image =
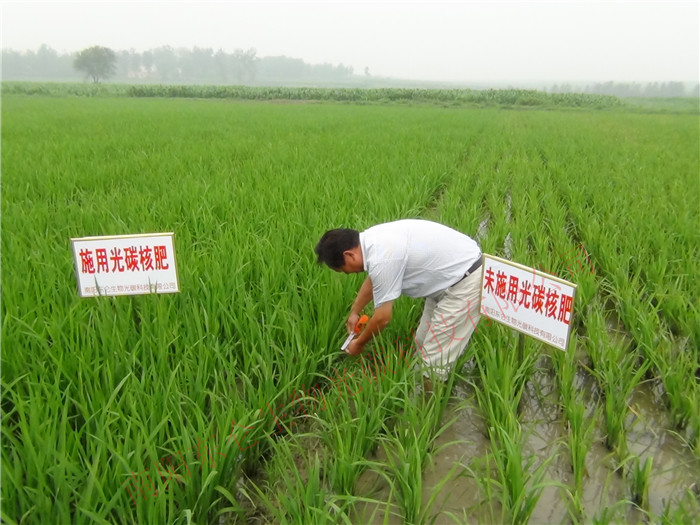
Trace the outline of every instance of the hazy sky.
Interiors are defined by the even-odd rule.
[[[700,0],[684,1],[557,0],[548,2],[527,0],[455,1],[234,1],[62,1],[2,0],[2,47],[18,50],[36,50],[43,43],[60,52],[73,52],[97,44],[117,50],[132,49],[140,51],[166,45],[176,48],[209,47],[231,52],[237,49],[256,48],[258,57],[285,55],[313,63],[345,64],[361,74],[367,66],[372,75],[411,79],[455,81],[640,81],[699,81],[700,56]]]

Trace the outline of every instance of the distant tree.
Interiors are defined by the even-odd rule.
[[[673,81],[667,83],[665,87],[664,94],[665,97],[683,97],[685,94],[685,87],[683,83],[677,81]]]
[[[142,65],[141,55],[132,48],[129,52],[129,72],[132,77],[140,77],[142,73],[141,69]]]
[[[118,77],[123,79],[128,78],[131,72],[131,58],[129,52],[125,50],[121,50],[117,52],[117,59],[116,68],[118,73]]]
[[[644,96],[649,97],[657,97],[661,96],[662,91],[660,86],[658,82],[648,83],[644,90]]]
[[[217,78],[225,83],[228,82],[230,67],[231,57],[225,52],[220,48],[216,53],[213,58],[216,74],[217,72]]]
[[[21,52],[10,49],[2,49],[2,76],[4,80],[22,78],[22,76],[26,74],[27,62]]]
[[[108,48],[99,46],[93,46],[82,51],[77,54],[74,60],[74,68],[79,71],[84,72],[87,76],[91,77],[95,84],[114,75],[116,71],[116,65],[117,57],[114,51]]]
[[[233,74],[236,80],[240,83],[250,83],[254,82],[257,74],[257,64],[258,60],[256,56],[257,52],[255,48],[250,48],[245,51],[241,49],[236,49],[232,56],[232,64]]]
[[[260,61],[260,65],[259,69],[261,77],[267,79],[282,80],[295,80],[302,79],[307,72],[309,67],[302,59],[291,58],[284,56],[274,56],[272,57],[263,57]]]
[[[337,66],[334,66],[329,63],[319,64],[313,65],[308,68],[311,75],[315,78],[329,80],[339,80],[353,75],[353,69],[351,66],[345,67],[342,63]]]
[[[145,70],[147,76],[151,73],[154,64],[152,51],[147,51],[142,52],[141,61],[142,65]]]
[[[41,76],[48,78],[56,76],[56,66],[58,62],[58,55],[56,51],[44,44],[42,44],[38,50],[35,57],[35,64],[36,72]]]
[[[179,61],[178,57],[174,49],[169,46],[162,46],[153,50],[152,53],[153,64],[159,76],[162,81],[169,81],[174,80],[180,75]]]
[[[206,82],[207,78],[210,77],[214,69],[214,51],[210,48],[202,48],[194,47],[191,51],[186,49],[179,49],[179,61],[182,77],[199,83]]]

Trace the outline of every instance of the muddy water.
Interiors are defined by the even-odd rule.
[[[455,397],[445,412],[444,422],[458,415],[454,424],[435,440],[435,448],[457,441],[434,454],[422,477],[423,504],[427,505],[436,488],[455,465],[459,465],[432,505],[430,515],[439,514],[436,523],[500,523],[503,519],[496,493],[491,500],[484,492],[484,482],[477,477],[487,475],[484,459],[491,447],[472,388],[464,384],[456,384],[453,393]],[[568,447],[568,431],[559,407],[553,370],[539,364],[524,391],[520,411],[523,439],[523,456],[534,458],[535,467],[549,460],[542,481],[552,483],[543,489],[529,523],[536,524],[570,523],[565,493],[553,483],[570,486],[573,482]],[[629,403],[630,409],[626,424],[629,452],[640,457],[641,464],[648,457],[654,457],[649,490],[649,511],[656,516],[662,515],[668,503],[673,510],[700,478],[700,462],[672,432],[665,430],[668,426],[668,418],[652,386],[647,383],[637,389]],[[604,422],[597,421],[592,443],[586,458],[586,475],[582,500],[586,522],[606,516],[614,522],[640,523],[645,520],[644,514],[631,504],[630,482],[623,473],[615,454],[604,446]],[[356,488],[356,494],[380,501],[382,505],[364,503],[357,506],[358,518],[362,523],[383,523],[390,492],[387,482],[369,470],[361,476]],[[598,402],[595,381],[583,372],[576,379],[591,406]],[[391,503],[389,523],[401,524],[402,511],[397,505]],[[374,459],[383,462],[381,450]]]
[[[686,489],[695,489],[700,478],[700,460],[693,455],[690,449],[672,432],[666,430],[669,426],[668,414],[653,389],[647,386],[635,391],[630,403],[630,413],[627,419],[627,435],[630,452],[639,457],[642,463],[649,457],[653,458],[653,465],[649,489],[649,500],[651,511],[657,514],[661,513],[667,501],[677,501],[679,495],[685,494]]]
[[[434,449],[439,451],[433,455],[432,460],[423,473],[422,504],[427,506],[437,487],[457,464],[462,464],[477,470],[481,466],[472,464],[474,459],[484,457],[490,446],[472,390],[463,385],[455,385],[454,393],[456,398],[449,406],[444,415],[443,422],[448,421],[458,415],[457,421],[434,441]],[[479,485],[473,476],[466,475],[466,468],[460,467],[451,476],[432,504],[433,511],[430,515],[440,512],[441,516],[436,523],[463,523],[467,520],[485,523],[493,522],[493,518],[500,515],[500,508],[492,509],[492,504],[479,497]],[[356,488],[356,493],[386,503],[391,494],[388,483],[374,472],[367,471],[361,475]],[[357,506],[359,519],[363,523],[382,523],[387,504],[361,504]],[[392,504],[390,508],[391,515],[387,524],[403,524],[401,508]],[[381,463],[387,458],[380,449],[373,459]],[[452,514],[455,518],[449,518],[448,513]]]

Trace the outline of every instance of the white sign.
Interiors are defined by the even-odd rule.
[[[481,311],[483,315],[562,350],[566,350],[569,339],[576,285],[540,271],[489,255],[484,254],[482,281],[482,290]]]
[[[150,294],[148,293],[172,293],[179,292],[179,288],[172,232],[149,234],[75,238],[71,240],[80,297]]]

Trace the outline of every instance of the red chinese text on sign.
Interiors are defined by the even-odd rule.
[[[173,233],[164,234],[148,234],[102,237],[89,237],[72,239],[76,273],[80,296],[121,295],[133,295],[153,293],[172,293],[180,291],[176,267]]]
[[[568,341],[573,310],[576,285],[540,271],[485,254],[482,284],[481,314],[565,351]]]

